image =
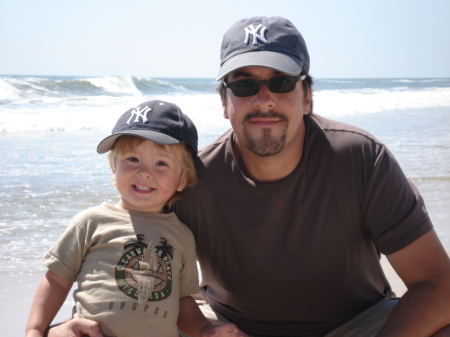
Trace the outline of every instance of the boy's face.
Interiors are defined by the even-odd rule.
[[[184,187],[179,183],[181,172],[180,159],[176,154],[156,147],[154,142],[146,140],[132,151],[116,158],[116,168],[113,174],[117,189],[121,195],[121,199],[116,206],[123,209],[130,210],[157,213],[162,212],[164,205],[176,191],[182,191]]]

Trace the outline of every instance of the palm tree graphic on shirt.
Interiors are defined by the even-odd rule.
[[[123,247],[126,252],[122,257],[119,263],[116,267],[116,281],[120,289],[129,296],[137,299],[140,304],[146,303],[148,300],[155,301],[165,298],[171,293],[172,277],[171,264],[174,254],[174,249],[165,238],[161,237],[159,243],[156,247],[152,241],[146,245],[144,234],[137,234],[135,238],[126,241]]]

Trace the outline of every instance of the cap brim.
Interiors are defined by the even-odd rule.
[[[299,75],[302,70],[303,63],[301,60],[295,59],[287,55],[278,52],[266,51],[256,51],[252,52],[249,52],[237,55],[227,60],[221,67],[216,78],[217,81],[221,80],[227,75],[232,72],[245,67],[257,66],[270,68],[292,76]]]
[[[100,142],[97,148],[97,152],[100,154],[106,153],[112,149],[116,141],[120,136],[127,135],[137,136],[151,141],[160,144],[166,145],[170,145],[179,144],[180,142],[176,139],[167,135],[155,131],[145,130],[134,130],[115,134],[107,137]]]

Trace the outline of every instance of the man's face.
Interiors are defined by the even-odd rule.
[[[237,97],[232,93],[231,89],[227,89],[226,99],[223,105],[225,118],[228,118],[236,134],[239,147],[244,146],[254,153],[260,156],[270,156],[279,153],[285,148],[300,138],[300,129],[304,127],[303,116],[310,112],[311,100],[311,92],[304,94],[301,82],[297,82],[294,90],[286,93],[274,93],[269,90],[266,85],[262,85],[258,93],[248,97]],[[253,79],[261,81],[267,80],[275,76],[286,75],[272,69],[263,67],[248,67],[233,72],[226,77],[225,82],[229,83],[244,79]]]

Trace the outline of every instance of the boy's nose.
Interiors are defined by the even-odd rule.
[[[144,167],[145,168],[140,168],[142,169],[138,172],[138,176],[149,179],[153,178],[152,177],[152,175],[150,170]]]

